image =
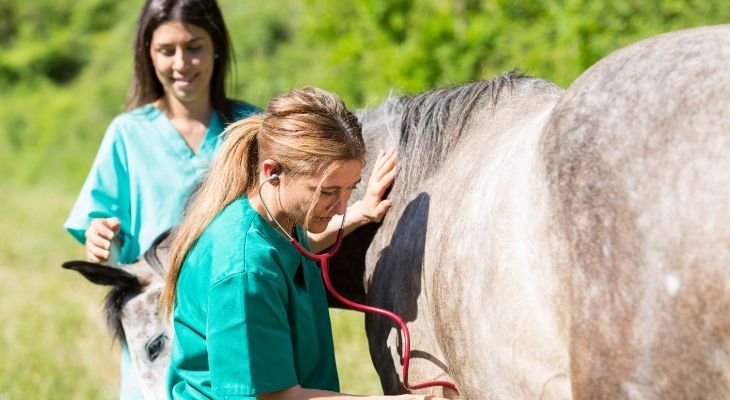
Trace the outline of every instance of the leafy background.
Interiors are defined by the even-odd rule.
[[[115,398],[117,381],[117,351],[104,329],[100,315],[103,288],[94,287],[81,278],[58,267],[62,261],[83,256],[80,248],[60,228],[84,179],[108,122],[122,110],[131,74],[133,28],[142,0],[0,0],[0,213],[0,400],[35,398]],[[230,95],[263,106],[270,97],[297,86],[314,85],[339,93],[353,109],[377,105],[390,92],[404,94],[491,77],[514,67],[566,87],[585,69],[613,50],[654,34],[696,26],[730,22],[730,8],[724,0],[628,0],[604,1],[572,0],[488,0],[287,0],[265,1],[220,0],[238,58]],[[379,393],[378,383],[369,361],[360,315],[333,311],[339,363],[344,389],[356,393]]]

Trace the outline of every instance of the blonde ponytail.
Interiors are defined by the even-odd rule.
[[[192,201],[188,204],[183,222],[176,228],[170,250],[170,265],[161,299],[162,312],[167,316],[171,314],[176,295],[177,282],[184,259],[188,252],[201,234],[219,212],[236,199],[256,186],[257,178],[258,144],[257,138],[264,116],[258,115],[234,123],[228,126],[223,134],[224,140],[218,153],[201,185],[196,192]]]
[[[347,160],[363,160],[365,152],[360,125],[354,114],[347,110],[343,101],[334,94],[315,88],[308,87],[294,90],[270,100],[265,114],[254,116],[230,125],[224,132],[224,140],[207,176],[187,207],[184,219],[175,232],[171,248],[171,262],[161,300],[163,313],[168,316],[172,313],[180,270],[187,254],[201,235],[218,213],[241,195],[255,193],[258,180],[258,164],[261,160],[274,159],[281,165],[282,173],[308,175],[329,173],[336,162]],[[316,203],[314,198],[309,209]]]

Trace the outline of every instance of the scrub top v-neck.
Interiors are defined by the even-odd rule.
[[[224,125],[219,113],[213,112],[208,128],[197,152],[193,152],[184,139],[161,110],[149,104],[120,115],[113,120],[105,134],[94,162],[65,226],[66,230],[83,244],[85,240],[84,234],[93,218],[117,217],[121,220],[123,244],[118,259],[123,263],[130,263],[149,247],[158,235],[180,222],[183,205],[191,190],[206,171],[220,143]],[[241,102],[234,113],[238,117],[245,117],[256,112],[257,108]]]

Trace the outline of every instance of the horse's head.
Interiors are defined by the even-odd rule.
[[[172,333],[170,324],[164,320],[160,310],[160,297],[164,282],[164,275],[168,260],[169,238],[168,234],[162,234],[142,257],[132,264],[108,265],[93,263],[85,261],[68,261],[63,264],[63,268],[76,270],[93,283],[112,287],[106,298],[105,309],[107,324],[114,337],[126,341],[135,371],[146,399],[164,399],[166,374],[169,362]]]

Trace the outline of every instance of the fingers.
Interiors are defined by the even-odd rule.
[[[92,228],[90,227],[86,234],[87,238],[85,244],[85,252],[87,260],[93,262],[104,262],[109,260],[111,241],[103,238],[91,232]]]
[[[91,236],[99,237],[111,241],[115,236],[120,227],[120,221],[116,218],[98,218],[92,220],[89,227],[86,232],[87,241]]]
[[[121,225],[121,223],[119,219],[115,217],[111,217],[113,218],[107,218],[102,221],[105,226],[114,232],[115,235],[117,231],[118,231]]]
[[[391,169],[386,173],[382,176],[378,183],[382,190],[382,192],[393,184],[394,181],[397,174],[397,168],[395,168],[396,164],[394,162],[393,168]]]
[[[368,185],[365,196],[369,198],[373,201],[379,201],[383,196],[385,192],[393,183],[397,174],[397,169],[393,168],[389,172],[385,174],[378,180],[371,180]]]
[[[104,250],[98,247],[91,247],[87,244],[85,253],[87,261],[98,263],[102,263],[108,261],[110,253],[108,250]]]
[[[386,150],[381,150],[377,159],[374,165],[372,174],[370,180],[378,180],[382,179],[382,177],[395,168],[397,160],[397,151],[393,148]]]
[[[386,199],[382,201],[372,210],[370,215],[367,216],[370,221],[378,223],[382,221],[387,212],[391,208],[392,204],[391,201]]]
[[[368,181],[368,185],[366,189],[364,197],[359,201],[360,205],[357,209],[359,214],[366,220],[372,222],[381,222],[387,212],[391,207],[392,203],[388,200],[383,198],[385,191],[392,185],[397,174],[397,154],[396,149],[392,148],[387,150],[381,150],[375,162],[371,176]]]
[[[381,151],[377,161],[376,162],[371,176],[368,183],[368,187],[366,191],[367,194],[380,198],[388,187],[391,186],[397,173],[397,153],[394,148],[385,151]]]
[[[86,239],[85,243],[86,255],[87,260],[93,262],[103,262],[108,261],[110,254],[111,242],[115,237],[120,227],[120,221],[116,218],[98,218],[92,220],[85,234]]]
[[[374,171],[377,170],[384,160],[384,158],[385,150],[381,149],[378,153],[378,157],[376,159],[373,169]]]

